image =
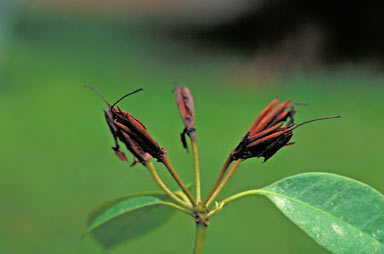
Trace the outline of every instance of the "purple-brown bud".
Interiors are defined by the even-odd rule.
[[[143,150],[139,144],[127,133],[127,128],[116,122],[111,112],[104,109],[105,117],[108,125],[115,140],[115,146],[112,148],[120,159],[126,161],[127,159],[124,153],[120,149],[118,141],[124,143],[127,148],[134,156],[138,161],[144,164],[147,159],[149,158],[149,154]]]
[[[106,113],[107,117],[107,122],[110,127],[112,121],[112,126],[118,130],[117,135],[120,141],[124,143],[127,147],[127,148],[139,161],[143,163],[148,157],[147,153],[160,161],[163,161],[165,154],[165,150],[159,146],[157,142],[153,139],[146,129],[146,127],[138,120],[128,113],[123,111],[119,108],[113,107]]]
[[[232,151],[231,155],[233,160],[242,159],[247,159],[253,157],[264,157],[264,161],[266,161],[280,149],[285,146],[289,145],[294,143],[288,143],[293,135],[294,118],[293,117],[295,113],[294,107],[290,102],[290,100],[284,101],[275,107],[275,106],[279,98],[276,98],[264,109],[252,124],[247,134],[243,138],[237,147]]]
[[[185,136],[187,134],[190,138],[195,138],[195,133],[196,129],[195,128],[194,109],[194,105],[192,96],[189,89],[185,86],[182,87],[178,86],[176,88],[176,100],[177,106],[183,121],[185,127],[182,133],[181,134],[181,140],[184,148],[187,149],[187,144]]]
[[[126,161],[127,159],[124,153],[120,150],[119,141],[123,143],[139,162],[143,164],[152,156],[160,161],[163,161],[166,154],[164,148],[160,148],[158,144],[150,135],[143,124],[138,120],[128,113],[114,106],[119,102],[126,97],[143,90],[142,88],[123,96],[112,105],[108,101],[99,91],[94,88],[88,86],[84,86],[94,91],[105,101],[109,108],[109,110],[103,109],[107,123],[115,141],[115,146],[112,147],[115,153],[121,160]],[[132,165],[133,165],[138,161],[134,161]]]

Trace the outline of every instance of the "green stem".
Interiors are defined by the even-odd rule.
[[[185,208],[171,202],[167,202],[165,200],[162,204],[170,206],[175,208],[182,212],[183,212],[189,215],[194,216],[194,214],[192,210]]]
[[[259,189],[255,189],[257,190],[250,190],[235,194],[217,203],[217,204],[216,208],[212,210],[208,213],[207,218],[211,218],[212,216],[216,214],[222,210],[224,206],[232,202],[248,196],[259,194],[263,194],[268,193],[267,191]]]
[[[179,190],[181,191],[176,191],[175,194],[183,200],[188,203],[190,203],[190,202],[188,198],[183,191]]]
[[[240,163],[241,163],[241,159],[237,159],[231,168],[228,172],[227,174],[220,184],[213,193],[210,197],[206,203],[206,207],[207,207],[212,203],[222,190],[228,182],[231,177],[236,170]]]
[[[164,192],[172,199],[176,202],[185,207],[191,208],[191,205],[182,200],[178,197],[166,186],[157,173],[154,166],[152,162],[152,158],[150,158],[150,159],[146,161],[146,166],[150,172],[152,176],[155,181]]]
[[[228,156],[217,178],[215,182],[209,192],[205,200],[204,199],[204,204],[208,203],[207,202],[211,197],[214,192],[217,188],[221,181],[225,173],[229,166],[232,161],[232,157],[230,156]]]
[[[235,194],[225,199],[220,202],[219,203],[223,206],[239,199],[245,197],[252,195],[265,193],[266,191],[261,190],[257,189],[255,190],[250,190]]]
[[[191,204],[194,208],[196,206],[196,202],[194,198],[190,192],[176,172],[171,163],[168,157],[168,155],[165,155],[163,162],[163,163],[170,173],[181,189],[186,195],[191,203]]]
[[[194,161],[195,175],[196,194],[196,202],[198,205],[201,201],[201,193],[200,174],[199,163],[197,145],[196,138],[193,138],[191,137],[192,148]]]
[[[194,254],[203,254],[204,252],[205,245],[206,239],[207,226],[205,225],[203,221],[201,221],[196,223],[196,234],[194,250]]]

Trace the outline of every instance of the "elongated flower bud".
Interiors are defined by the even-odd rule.
[[[278,98],[275,98],[260,114],[255,120],[248,131],[239,144],[231,153],[231,160],[246,159],[253,157],[264,157],[264,162],[267,160],[283,147],[294,144],[289,142],[293,135],[293,130],[299,126],[309,122],[326,119],[337,118],[340,116],[326,117],[315,119],[299,124],[294,124],[295,104],[291,104],[291,100],[287,100],[277,105]]]
[[[123,143],[139,162],[143,164],[150,158],[150,155],[160,161],[163,161],[166,154],[164,148],[160,148],[158,144],[151,136],[141,122],[128,113],[114,106],[124,98],[144,89],[139,89],[125,95],[112,105],[108,101],[99,91],[91,87],[86,86],[97,93],[107,104],[109,108],[109,110],[103,109],[106,121],[113,136],[115,144],[112,148],[117,156],[122,160],[126,161],[127,159],[124,153],[120,150],[119,141]]]
[[[187,144],[185,136],[187,134],[190,138],[195,138],[195,131],[194,106],[193,99],[189,89],[185,86],[182,87],[178,86],[176,88],[176,101],[178,109],[183,121],[185,127],[182,132],[181,135],[181,140],[184,148],[187,149]]]
[[[107,123],[110,128],[110,129],[115,140],[115,146],[111,148],[115,151],[115,152],[118,157],[123,160],[127,160],[126,155],[125,157],[124,153],[119,150],[119,145],[117,141],[118,140],[125,144],[125,145],[130,152],[137,158],[139,162],[143,163],[149,158],[149,154],[144,151],[137,142],[128,135],[121,126],[118,125],[113,119],[112,113],[104,109],[104,111]]]
[[[128,113],[116,108],[111,108],[110,112],[113,119],[113,123],[122,133],[126,134],[136,147],[141,149],[143,152],[148,153],[153,157],[159,160],[159,161],[163,161],[165,154],[165,150],[159,146],[157,142],[153,139],[146,129],[146,127],[138,120]]]

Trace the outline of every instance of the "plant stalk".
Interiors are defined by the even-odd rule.
[[[224,206],[232,202],[240,199],[246,197],[253,195],[260,194],[264,194],[269,192],[264,190],[258,189],[255,190],[250,190],[235,194],[217,203],[217,204],[216,208],[212,210],[208,213],[207,218],[211,218],[214,215],[222,210]]]
[[[157,171],[156,171],[152,161],[152,158],[150,158],[150,159],[146,161],[146,165],[152,176],[155,181],[164,192],[172,199],[179,204],[185,207],[191,208],[191,205],[188,203],[182,200],[178,197],[166,186],[157,173]]]
[[[239,159],[235,161],[235,162],[221,183],[217,188],[212,195],[208,200],[206,203],[206,207],[208,207],[215,199],[219,194],[221,191],[225,186],[233,174],[234,173],[241,162],[243,160]]]
[[[163,162],[163,163],[170,173],[174,179],[180,187],[183,192],[185,193],[194,208],[196,206],[196,202],[194,198],[190,192],[176,172],[171,163],[168,157],[168,155],[165,155]]]
[[[210,190],[204,202],[206,204],[208,200],[209,200],[216,189],[220,183],[225,173],[229,166],[232,161],[232,159],[231,155],[229,155],[226,160],[216,180],[214,184]]]
[[[195,178],[196,196],[196,200],[197,204],[201,203],[201,190],[200,175],[199,162],[197,145],[196,138],[192,138],[191,136],[191,141],[193,154],[194,164],[195,174]]]
[[[242,198],[245,197],[258,194],[268,193],[268,191],[257,189],[253,190],[250,190],[238,193],[231,196],[225,199],[220,202],[219,203],[223,206],[228,204],[232,202]]]
[[[170,206],[175,208],[182,212],[192,216],[194,216],[194,214],[192,210],[190,209],[185,208],[171,202],[167,202],[165,200],[162,204]]]
[[[200,221],[196,223],[196,233],[194,250],[194,254],[203,254],[204,252],[205,245],[206,239],[207,226],[205,225],[203,221]]]

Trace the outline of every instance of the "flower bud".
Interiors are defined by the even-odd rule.
[[[187,144],[185,136],[186,134],[193,139],[195,138],[195,131],[194,106],[193,99],[189,89],[185,86],[182,87],[178,86],[176,88],[176,101],[178,109],[183,121],[185,127],[182,133],[181,134],[181,140],[184,148],[187,149]]]
[[[139,162],[143,164],[150,158],[150,155],[160,161],[163,161],[166,154],[165,150],[158,145],[158,144],[150,135],[143,124],[138,120],[128,113],[114,106],[119,102],[126,97],[135,93],[143,90],[142,88],[123,96],[112,105],[109,102],[99,91],[94,88],[88,86],[84,86],[94,91],[105,101],[109,108],[109,110],[103,109],[106,121],[113,136],[116,145],[112,147],[115,153],[121,160],[126,161],[127,159],[124,153],[120,150],[119,141],[123,143]],[[133,166],[136,162],[134,160]]]
[[[144,164],[147,159],[149,158],[149,154],[145,152],[135,140],[131,138],[129,134],[127,134],[125,128],[116,122],[113,118],[113,116],[110,111],[103,109],[104,111],[106,120],[108,125],[115,140],[115,146],[113,147],[112,148],[120,159],[126,161],[127,159],[124,153],[120,151],[120,146],[119,148],[118,140],[123,143],[124,143],[127,148],[134,156],[140,162]]]
[[[234,160],[240,159],[244,160],[253,157],[264,157],[264,162],[274,155],[275,153],[283,147],[294,144],[289,142],[293,135],[293,130],[302,125],[315,121],[327,119],[339,118],[340,116],[323,117],[314,119],[298,124],[294,124],[295,104],[291,104],[291,100],[287,100],[275,106],[278,102],[278,98],[275,98],[260,114],[255,120],[247,133],[236,148],[231,153],[230,162]]]
[[[146,127],[138,120],[132,116],[132,115],[117,108],[111,108],[110,112],[112,116],[114,125],[125,134],[129,137],[129,139],[133,141],[134,146],[141,149],[144,152],[149,153],[153,157],[159,160],[159,161],[163,161],[165,154],[165,150],[159,146],[157,142],[153,139],[146,129]]]
[[[266,161],[284,146],[288,145],[293,134],[292,129],[294,122],[293,117],[295,113],[293,105],[290,102],[290,100],[285,101],[275,106],[279,98],[276,98],[265,108],[255,120],[247,133],[236,148],[232,151],[231,155],[233,160],[242,159],[247,159],[253,157],[264,157],[264,161]]]

